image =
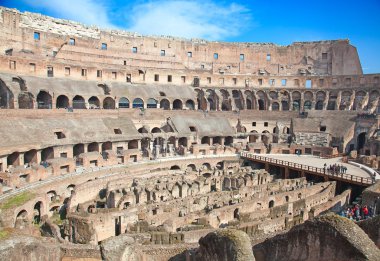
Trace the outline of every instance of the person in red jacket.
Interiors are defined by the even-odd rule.
[[[362,208],[362,212],[365,220],[366,218],[367,220],[369,213],[367,206],[366,205]]]

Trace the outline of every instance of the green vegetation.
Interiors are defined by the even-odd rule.
[[[34,197],[34,194],[30,192],[23,192],[10,198],[0,205],[0,209],[6,210],[14,207],[17,207],[25,203],[29,200]]]
[[[51,218],[50,217],[51,222],[59,226],[61,226],[62,225],[64,221],[61,218],[59,214],[60,213],[55,212],[55,214],[54,212]]]
[[[9,232],[5,230],[0,229],[0,240],[2,240],[8,237],[9,236]]]

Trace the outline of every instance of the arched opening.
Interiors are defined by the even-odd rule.
[[[274,206],[274,200],[270,200],[269,203],[269,208],[273,208]]]
[[[149,98],[147,102],[147,108],[157,108],[158,101],[152,98]]]
[[[174,165],[170,167],[170,170],[180,170],[180,167],[178,165]]]
[[[189,110],[194,110],[195,109],[195,105],[193,100],[187,100],[185,104],[186,108]]]
[[[312,105],[311,101],[308,100],[304,102],[304,110],[311,110]]]
[[[103,109],[115,109],[115,101],[114,99],[110,97],[106,97],[103,101]]]
[[[11,166],[19,166],[20,164],[19,152],[14,152],[8,156],[7,159],[7,163],[8,167]]]
[[[224,90],[220,90],[222,103],[221,106],[222,104],[222,111],[231,111],[232,109],[232,107],[230,99],[229,100],[230,95],[228,91]]]
[[[252,110],[253,109],[252,102],[248,97],[246,100],[246,109],[248,110]]]
[[[289,105],[288,101],[283,101],[285,100],[281,101],[282,107],[282,111],[288,111],[289,109]]]
[[[82,96],[76,95],[73,99],[73,108],[76,109],[86,109],[86,104],[85,100]]]
[[[366,109],[364,108],[363,107],[363,100],[364,100],[366,96],[366,92],[362,91],[359,91],[355,93],[355,97],[353,106],[353,110],[357,110]]]
[[[162,99],[160,102],[160,108],[164,109],[165,110],[169,110],[170,108],[170,102],[166,99]]]
[[[264,144],[268,144],[269,142],[269,132],[267,131],[263,131],[261,136],[261,140]]]
[[[295,111],[299,111],[300,109],[300,100],[296,100],[294,101],[293,102],[293,110]]]
[[[56,107],[57,109],[61,108],[65,108],[69,107],[69,99],[68,97],[64,95],[61,95],[57,97],[56,103]]]
[[[223,145],[222,144],[222,140],[220,136],[216,136],[218,137],[213,137],[212,139],[212,143],[215,144]]]
[[[323,101],[317,101],[315,106],[315,110],[323,110]]]
[[[188,141],[186,137],[181,137],[180,139],[179,137],[178,144],[183,146],[186,147],[188,146]]]
[[[9,109],[13,109],[14,107],[14,98],[13,94],[10,90],[0,78],[0,108]]]
[[[151,133],[161,133],[161,129],[157,127],[154,127],[151,131]]]
[[[178,99],[177,99],[173,101],[173,110],[181,110],[182,108],[182,101]]]
[[[195,164],[190,164],[188,165],[187,166],[187,171],[197,171]]]
[[[51,109],[52,107],[52,98],[50,94],[48,92],[44,91],[40,91],[38,95],[37,96],[37,101],[38,109]]]
[[[202,137],[201,142],[201,144],[205,144],[210,145],[210,137],[206,136],[204,137]]]
[[[234,219],[238,219],[239,221],[240,217],[239,210],[237,207],[234,211]]]
[[[249,143],[253,143],[256,142],[258,136],[257,135],[258,132],[254,130],[253,130],[249,133],[253,133],[249,135]]]
[[[35,149],[31,149],[33,150],[30,150],[24,153],[24,164],[28,164],[37,163],[37,151]]]
[[[142,127],[138,129],[138,132],[141,133],[149,133],[147,129],[144,127]]]
[[[88,144],[88,152],[95,152],[95,151],[99,152],[99,144],[97,142],[93,142],[93,143]]]
[[[28,212],[26,210],[22,210],[17,214],[15,222],[15,228],[19,228],[21,229],[27,227],[29,222],[28,217]]]
[[[207,163],[203,163],[202,166],[203,170],[211,170],[211,165],[210,164],[206,162]]]
[[[222,161],[218,162],[216,165],[216,169],[221,170],[224,168],[224,162]]]
[[[80,154],[84,153],[84,144],[77,144],[73,146],[73,155],[74,157],[78,157]]]
[[[243,105],[244,99],[242,99],[242,95],[240,91],[236,90],[233,90],[232,92],[232,96],[234,100],[235,105],[237,109],[242,110],[244,109],[244,103]]]
[[[102,152],[109,150],[112,150],[112,142],[108,141],[103,143],[101,149],[102,147]]]
[[[49,147],[44,149],[41,151],[41,161],[45,161],[49,159],[53,159],[54,157],[54,151],[53,147]]]
[[[89,109],[99,109],[100,107],[100,102],[98,98],[94,96],[90,97],[88,101],[89,105]]]
[[[33,109],[34,105],[33,100],[34,96],[30,93],[28,92],[23,92],[18,95],[18,101],[19,109]]]
[[[132,140],[128,142],[128,149],[138,149],[138,140]]]
[[[272,111],[279,111],[279,103],[275,102],[273,102],[272,105]]]
[[[144,108],[144,103],[142,99],[140,98],[135,98],[133,101],[132,107],[135,108]]]
[[[363,132],[359,134],[357,138],[357,151],[360,152],[360,151],[364,146],[366,142],[366,132]]]
[[[288,202],[289,202],[289,196],[285,196],[285,201]]]
[[[233,142],[233,137],[229,136],[225,137],[224,145],[226,146],[230,146]]]
[[[33,220],[34,224],[39,224],[41,222],[42,212],[43,203],[40,201],[39,201],[34,205]]]
[[[119,99],[118,108],[120,109],[129,108],[130,106],[129,98],[128,100],[126,97],[122,97]]]
[[[265,104],[263,100],[261,99],[259,99],[258,102],[259,110],[265,110]]]

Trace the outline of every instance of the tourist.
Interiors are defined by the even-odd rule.
[[[369,215],[369,211],[366,205],[362,208],[362,211],[364,219],[367,219]]]

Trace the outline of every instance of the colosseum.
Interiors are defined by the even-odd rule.
[[[147,36],[116,30],[105,30],[71,21],[0,7],[0,260],[37,260],[70,261],[131,260],[136,261],[193,260],[380,260],[380,181],[380,116],[380,74],[364,74],[356,48],[346,39],[309,42],[295,42],[285,47],[271,43],[230,43],[160,36]],[[355,222],[339,215],[354,204],[370,207],[373,217]]]

